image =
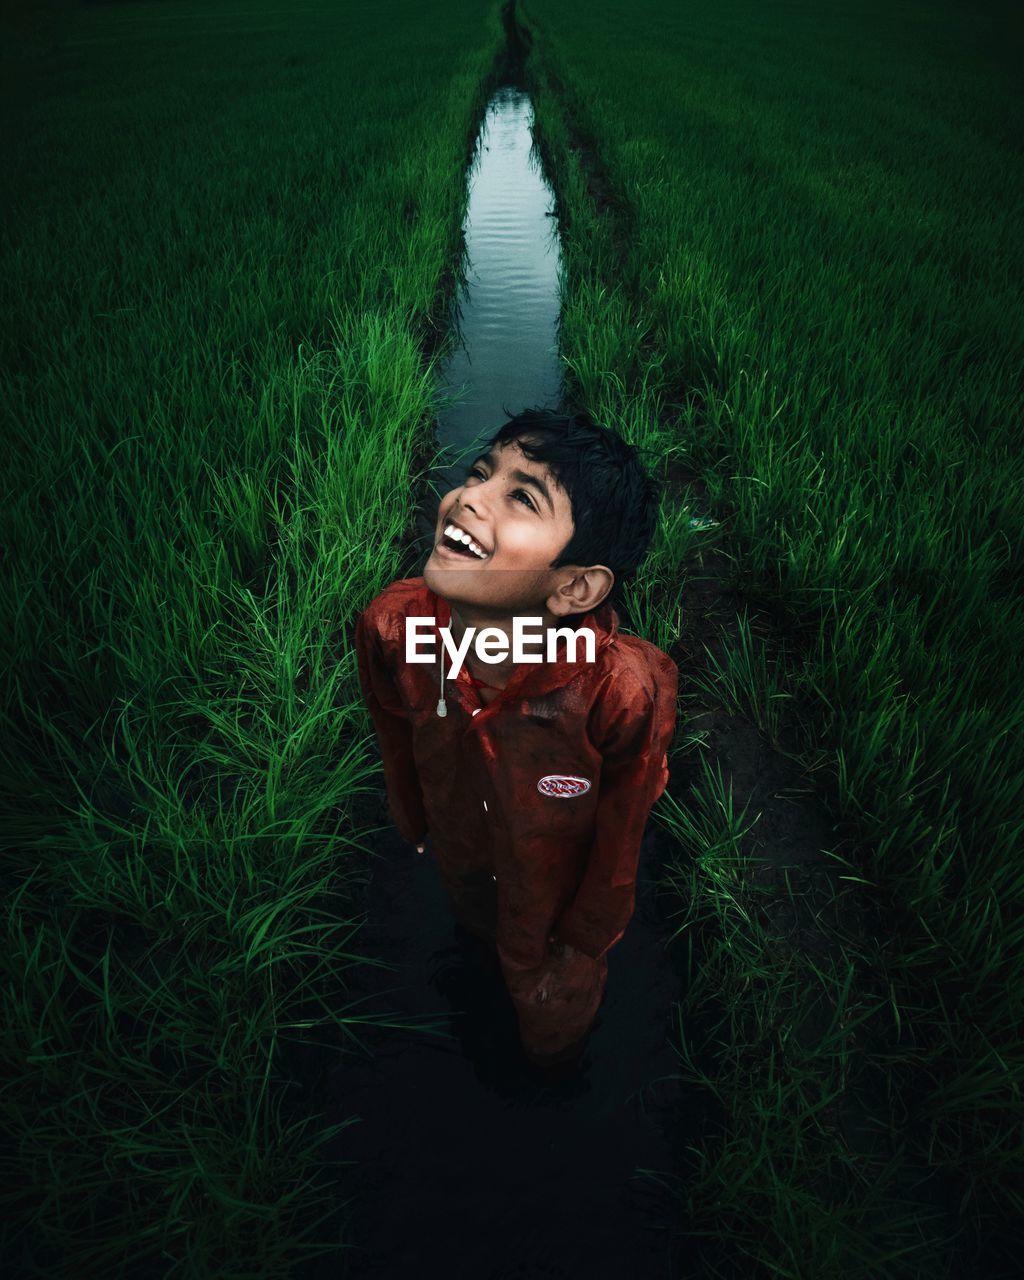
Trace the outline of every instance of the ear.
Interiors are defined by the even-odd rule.
[[[585,568],[572,568],[568,570],[571,576],[551,593],[546,602],[547,609],[557,617],[589,612],[600,604],[610,593],[615,581],[613,572],[605,566],[598,565]]]

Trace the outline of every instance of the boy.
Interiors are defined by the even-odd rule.
[[[586,417],[531,409],[505,423],[463,481],[440,501],[434,546],[421,577],[396,581],[370,603],[356,624],[359,678],[380,742],[391,814],[400,833],[422,853],[427,831],[457,920],[470,932],[494,945],[517,1015],[522,1049],[538,1065],[577,1061],[601,1003],[607,977],[607,955],[633,915],[639,848],[646,818],[668,779],[666,751],[674,730],[678,673],[674,663],[651,643],[620,633],[613,601],[648,549],[657,516],[657,490],[632,449],[613,432]],[[500,643],[533,618],[533,647],[555,627],[580,631],[577,644],[562,635],[536,659]],[[582,644],[586,630],[593,632],[591,657]],[[470,628],[483,628],[474,651]]]

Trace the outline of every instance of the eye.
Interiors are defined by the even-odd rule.
[[[478,466],[473,466],[468,471],[466,479],[468,479],[474,476],[483,480],[487,478]]]
[[[534,510],[536,509],[534,504],[528,493],[522,489],[513,490],[512,496],[517,499],[520,498],[525,499],[525,503],[530,509]]]

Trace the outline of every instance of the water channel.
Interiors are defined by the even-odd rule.
[[[465,258],[455,314],[455,340],[436,387],[439,400],[437,436],[440,457],[430,476],[431,496],[421,513],[418,534],[430,538],[439,497],[460,482],[480,445],[512,415],[528,407],[564,407],[558,344],[560,252],[553,193],[544,176],[532,136],[533,110],[528,94],[514,84],[500,85],[488,105],[468,177],[468,206],[463,228]]]
[[[672,1277],[678,1195],[659,1176],[679,1167],[682,1149],[692,1137],[694,1103],[676,1079],[678,1063],[670,1043],[680,982],[667,945],[672,931],[654,887],[661,854],[658,829],[650,823],[642,849],[635,916],[611,953],[605,997],[580,1067],[561,1079],[544,1078],[521,1055],[514,1010],[498,971],[453,920],[428,842],[425,856],[417,855],[390,826],[378,834],[359,952],[382,959],[392,968],[357,972],[352,997],[360,1011],[399,1014],[424,1028],[361,1028],[367,1056],[345,1055],[328,1077],[327,1123],[358,1115],[323,1154],[353,1162],[355,1238],[346,1254],[349,1280],[383,1280],[407,1274],[466,1280],[599,1280],[612,1276]],[[447,453],[433,480],[438,495],[460,479],[475,445],[521,408],[561,403],[557,341],[559,252],[552,197],[532,147],[530,102],[520,88],[505,84],[488,107],[471,181],[466,227],[466,284],[460,298],[459,341],[444,372],[441,392],[465,391],[440,414],[439,439]]]

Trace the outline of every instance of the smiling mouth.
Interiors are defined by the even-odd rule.
[[[474,562],[485,560],[489,554],[467,533],[459,528],[452,522],[447,522],[437,546]]]

